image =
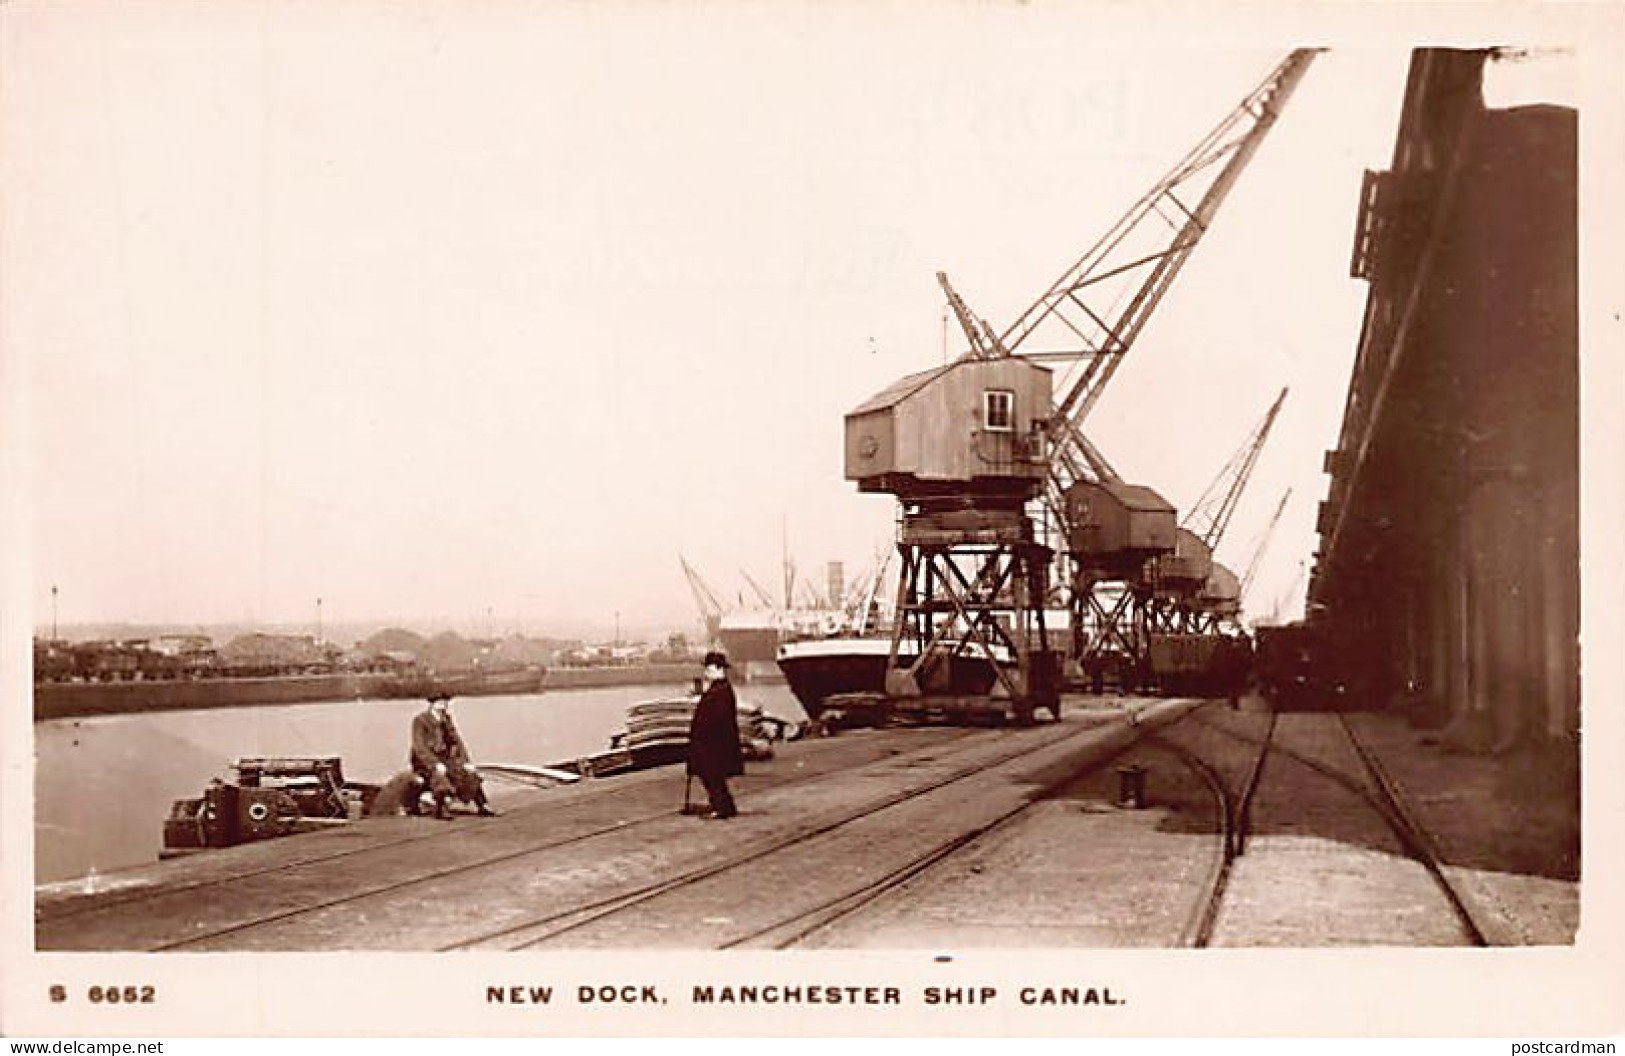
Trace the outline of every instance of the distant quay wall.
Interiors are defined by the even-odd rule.
[[[544,689],[571,689],[634,685],[667,685],[688,686],[699,673],[699,665],[692,663],[663,663],[631,666],[577,667],[549,667],[544,684]]]
[[[686,663],[658,663],[635,666],[549,668],[543,688],[550,689],[572,689],[635,685],[691,687],[700,672],[698,661]],[[735,664],[729,675],[736,685],[745,684],[772,683],[783,684],[785,680],[775,661],[752,661],[744,664]]]
[[[338,674],[251,678],[214,678],[193,680],[62,683],[43,683],[34,685],[34,721],[148,711],[345,701],[361,699],[383,699],[386,684],[400,681],[397,677],[380,674],[342,673]]]
[[[225,678],[108,682],[40,683],[34,686],[34,721],[154,711],[368,700],[402,699],[400,675],[340,673],[257,678]],[[549,668],[542,683],[542,691],[635,685],[689,686],[698,672],[697,664],[673,664],[603,667]],[[452,683],[447,690],[464,695],[477,693]],[[494,684],[484,692],[504,692],[500,685]]]

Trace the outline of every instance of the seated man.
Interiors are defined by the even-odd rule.
[[[425,782],[434,799],[436,818],[449,819],[449,800],[454,793],[460,800],[477,804],[479,816],[496,816],[487,801],[479,775],[469,764],[469,753],[450,716],[450,694],[434,693],[428,697],[428,708],[414,716],[411,729],[412,741],[409,758],[410,766]]]

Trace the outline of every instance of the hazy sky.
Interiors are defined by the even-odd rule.
[[[831,558],[855,575],[891,537],[895,505],[842,480],[841,416],[898,377],[943,360],[942,268],[976,310],[1002,329],[1281,58],[1295,41],[1122,36],[1086,7],[693,5],[226,5],[35,9],[9,37],[1,141],[24,207],[7,210],[8,340],[21,356],[32,457],[33,599],[42,622],[58,584],[62,621],[312,620],[318,595],[328,619],[517,619],[536,629],[578,620],[675,627],[697,623],[678,553],[732,597],[744,571],[776,585],[783,548],[818,581]],[[1238,569],[1285,487],[1296,489],[1250,604],[1300,611],[1325,447],[1334,444],[1366,290],[1347,274],[1361,169],[1388,166],[1409,46],[1341,46],[1320,57],[1094,414],[1089,431],[1124,474],[1188,508],[1285,384],[1293,390],[1219,556]]]

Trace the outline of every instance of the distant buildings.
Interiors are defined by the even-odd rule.
[[[516,635],[501,639],[467,639],[448,631],[426,639],[410,631],[395,628],[382,631],[348,649],[312,636],[254,632],[238,635],[219,647],[205,634],[174,634],[135,639],[73,642],[43,639],[33,641],[34,679],[38,682],[171,680],[222,677],[267,677],[352,672],[372,672],[406,675],[441,675],[522,670],[557,663],[560,654],[580,643]]]

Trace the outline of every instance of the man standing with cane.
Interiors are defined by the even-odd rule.
[[[728,777],[743,774],[743,755],[740,747],[735,694],[727,678],[728,660],[722,652],[712,651],[705,654],[701,679],[703,690],[692,717],[689,732],[687,773],[700,779],[709,797],[711,811],[704,816],[720,820],[735,817],[737,809],[728,787]]]

